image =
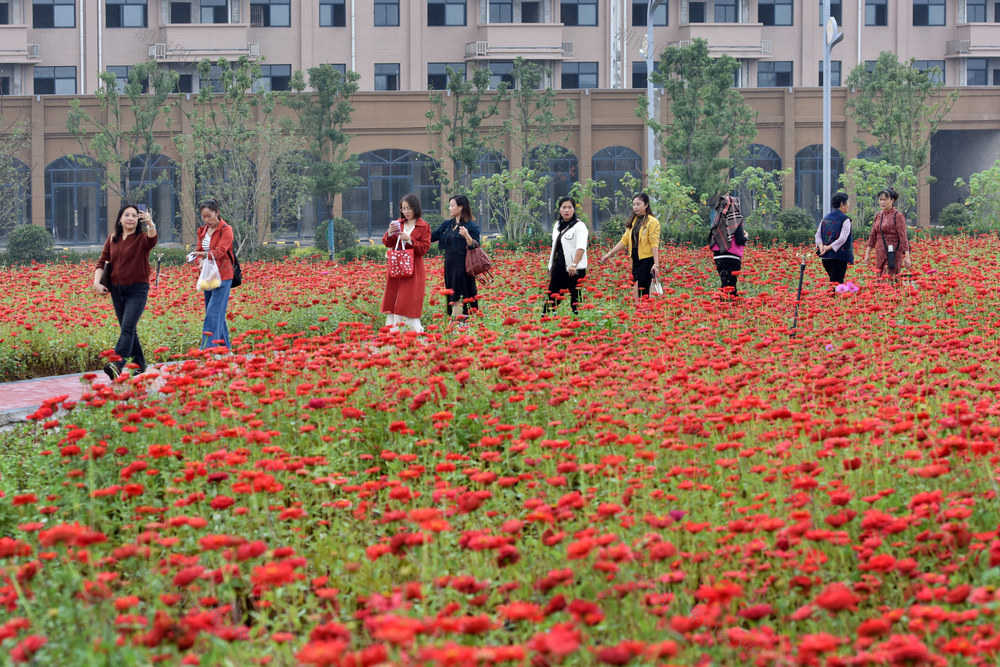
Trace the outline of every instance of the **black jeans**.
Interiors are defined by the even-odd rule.
[[[822,263],[829,277],[831,283],[843,284],[848,264],[846,261],[835,259],[822,259]]]
[[[553,269],[550,276],[550,281],[547,289],[548,297],[543,309],[543,314],[556,307],[562,298],[561,294],[564,290],[569,292],[572,312],[576,314],[580,298],[578,284],[586,275],[586,269],[578,269],[574,276],[569,276],[566,270]]]
[[[715,263],[720,279],[721,287],[724,292],[735,296],[737,293],[737,276],[732,273],[741,270],[741,259],[728,258],[716,258]]]
[[[140,373],[146,369],[146,363],[137,332],[137,324],[143,313],[146,305],[149,289],[148,283],[137,283],[128,285],[121,285],[111,284],[111,295],[116,317],[120,325],[120,336],[114,348],[115,353],[122,359],[118,362],[114,362],[120,373],[126,363],[130,360],[139,366]]]
[[[639,297],[648,296],[650,287],[652,282],[652,270],[654,263],[654,258],[650,257],[643,259],[633,259],[632,279],[637,283]]]

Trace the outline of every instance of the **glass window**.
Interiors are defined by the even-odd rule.
[[[38,95],[45,94],[76,94],[76,66],[34,66],[34,94]]]
[[[789,26],[793,25],[793,13],[792,0],[759,0],[758,5],[758,21],[766,26]]]
[[[537,0],[522,0],[520,7],[521,7],[521,23],[541,23],[541,3]]]
[[[737,4],[736,0],[715,0],[714,17],[716,23],[737,23]]]
[[[965,20],[970,23],[975,22],[986,22],[986,9],[987,7],[986,0],[966,0],[966,16]]]
[[[567,26],[598,26],[598,4],[597,0],[561,0],[560,5],[560,18],[562,23]]]
[[[32,12],[33,28],[75,28],[75,0],[32,0]]]
[[[336,71],[340,72],[342,75],[346,75],[347,69],[346,64],[342,63],[329,63],[328,65]]]
[[[927,72],[931,81],[935,83],[939,83],[944,84],[945,80],[944,72],[945,68],[945,60],[916,60],[912,63],[914,68],[922,72]]]
[[[178,165],[167,157],[159,154],[137,156],[131,160],[128,167],[129,185],[133,193],[139,192],[133,197],[133,201],[145,203],[157,222],[160,242],[181,241],[181,211],[179,198],[180,188],[180,170]],[[122,183],[124,187],[124,168]]]
[[[467,71],[466,65],[463,61],[456,63],[428,63],[428,75],[427,80],[428,90],[446,90],[449,77],[447,68],[460,73],[465,79]]]
[[[513,23],[513,0],[489,0],[488,9],[488,23]]]
[[[321,27],[346,27],[346,0],[320,0],[320,18],[319,23]]]
[[[757,87],[787,87],[792,86],[793,61],[763,61],[758,63],[758,76]]]
[[[114,74],[116,79],[115,84],[117,92],[121,95],[125,93],[125,87],[128,82],[130,74],[134,67],[132,66],[109,66],[105,69],[110,73]],[[148,92],[148,79],[142,82],[142,93]]]
[[[913,26],[942,26],[946,25],[945,14],[945,0],[913,0]]]
[[[636,27],[647,27],[648,0],[633,0],[632,5],[632,25]],[[658,6],[654,11],[652,17],[654,26],[668,26],[668,3],[665,1]]]
[[[31,171],[25,163],[12,155],[0,162],[0,171],[3,175],[0,179],[0,222],[0,240],[4,239],[10,231],[23,224],[31,224]]]
[[[375,78],[375,91],[395,91],[399,90],[400,65],[397,63],[374,64]]]
[[[192,6],[190,1],[172,1],[170,4],[170,23],[175,24],[188,24],[192,23]]]
[[[561,89],[590,89],[598,87],[598,62],[563,62],[562,67]]]
[[[970,58],[966,60],[966,85],[971,86],[984,86],[988,85],[987,68],[987,60],[982,58]]]
[[[605,197],[611,200],[613,210],[601,209],[594,203],[593,218],[596,227],[600,227],[605,221],[619,211],[631,209],[631,200],[624,202],[615,202],[616,194],[620,188],[621,180],[627,173],[639,178],[643,177],[642,159],[634,150],[621,146],[614,146],[600,150],[592,156],[592,172],[594,181],[603,181],[605,185],[595,187],[595,194],[599,197]],[[630,193],[625,196],[630,197]]]
[[[538,171],[539,177],[547,176],[551,178],[545,187],[544,198],[547,203],[546,210],[552,212],[552,216],[545,222],[547,223],[555,218],[555,205],[559,198],[568,194],[574,182],[578,182],[579,166],[577,157],[570,151],[562,146],[554,145],[544,145],[533,148],[529,155],[528,165]]]
[[[700,1],[695,1],[693,2],[689,2],[688,15],[689,13],[689,23],[702,23],[706,22],[706,2]]]
[[[427,155],[403,149],[383,149],[360,154],[358,159],[359,168],[357,174],[361,181],[359,185],[344,192],[343,199],[343,216],[355,224],[359,237],[366,238],[381,238],[389,220],[398,216],[399,201],[408,193],[416,194],[424,211],[438,211],[440,204],[440,186],[434,181],[434,172],[439,164]]]
[[[224,24],[229,22],[228,7],[225,0],[201,0],[201,23],[206,24]]]
[[[55,244],[98,244],[107,238],[107,226],[106,194],[101,185],[104,170],[86,156],[80,154],[58,158],[45,167],[45,219],[47,231],[51,231]]]
[[[866,0],[865,5],[865,26],[888,26],[887,11],[887,0]]]
[[[290,0],[251,0],[250,11],[250,27],[290,27]]]
[[[509,87],[514,85],[513,73],[513,61],[489,61],[488,68],[491,74],[489,86],[490,89],[498,89],[500,82],[506,82]]]
[[[830,16],[836,19],[838,26],[843,26],[842,13],[842,0],[830,0]],[[823,14],[823,0],[819,0],[819,5],[820,9],[819,14],[819,25],[823,25],[824,21]]]
[[[647,88],[647,70],[645,61],[632,61],[632,88],[638,88],[642,89]],[[653,65],[654,72],[659,70],[659,61],[654,61]],[[654,83],[654,88],[662,88],[662,85]]]
[[[0,2],[0,25],[10,25],[11,18],[10,15],[10,7],[9,2]]]
[[[107,0],[106,7],[106,28],[147,27],[147,0]]]
[[[467,0],[428,0],[428,26],[466,26],[466,20]]]
[[[836,87],[841,86],[841,77],[842,65],[840,60],[831,60],[831,86]],[[819,63],[819,85],[824,86],[823,69],[823,62],[822,59]]]
[[[261,77],[254,83],[253,88],[254,92],[267,91],[284,91],[289,90],[290,81],[292,73],[291,65],[283,65],[275,64],[273,65],[261,65]]]
[[[374,0],[374,25],[378,27],[394,27],[399,26],[400,16],[400,11],[399,0]]]

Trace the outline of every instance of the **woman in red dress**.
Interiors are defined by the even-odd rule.
[[[911,266],[910,247],[907,236],[905,219],[902,213],[894,207],[899,195],[891,188],[884,188],[878,195],[878,200],[881,210],[875,217],[862,263],[867,264],[872,250],[875,250],[875,270],[881,276],[894,276],[900,274],[900,264],[904,264],[909,272]],[[888,266],[888,250],[894,251],[895,259],[893,268]]]
[[[402,241],[401,247],[414,249],[414,270],[411,276],[403,278],[388,277],[382,304],[381,311],[387,314],[386,325],[393,331],[398,331],[402,325],[417,333],[424,331],[420,319],[424,302],[426,278],[423,258],[431,244],[431,230],[429,224],[421,218],[422,211],[419,199],[413,194],[407,194],[402,199],[400,205],[400,218],[391,222],[388,230],[383,237],[383,244],[389,248],[395,248],[398,241]]]

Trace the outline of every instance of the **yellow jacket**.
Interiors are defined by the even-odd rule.
[[[648,216],[646,222],[639,231],[638,257],[640,260],[653,257],[653,252],[654,248],[658,248],[660,240],[660,223],[654,216]],[[632,230],[627,227],[620,241],[627,246],[628,257],[632,256]]]

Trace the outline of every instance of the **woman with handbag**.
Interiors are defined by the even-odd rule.
[[[126,204],[121,207],[115,223],[114,234],[106,240],[95,271],[93,281],[94,289],[100,294],[110,293],[116,317],[120,326],[120,335],[114,349],[117,359],[106,364],[103,369],[112,382],[116,381],[128,361],[138,366],[138,375],[146,371],[146,362],[137,332],[137,324],[144,311],[148,297],[150,268],[149,253],[158,242],[157,230],[148,211],[140,212],[136,204]],[[106,269],[109,273],[108,279],[103,275]],[[110,262],[110,268],[106,268],[106,262]]]
[[[232,254],[234,239],[233,228],[222,219],[219,204],[215,199],[207,199],[200,204],[199,211],[203,224],[197,231],[197,247],[201,249],[191,254],[200,259],[203,265],[210,255],[217,265],[221,279],[221,284],[213,289],[204,290],[205,312],[200,348],[202,350],[220,345],[231,349],[231,345],[226,317],[234,273]]]
[[[901,212],[894,207],[899,197],[894,189],[887,187],[878,193],[878,203],[882,210],[876,214],[868,240],[863,262],[867,265],[872,249],[875,249],[875,270],[881,276],[897,276],[900,271],[900,253],[903,253],[903,262],[909,272],[911,266],[910,247],[907,236],[905,218]]]
[[[557,307],[558,303],[564,293],[569,293],[572,312],[577,314],[579,298],[579,282],[586,276],[587,262],[587,247],[589,232],[585,224],[576,216],[576,202],[572,197],[564,196],[559,202],[559,217],[553,226],[552,235],[552,244],[548,266],[550,279],[547,289],[548,297],[543,309],[543,314]]]
[[[393,332],[398,331],[403,324],[411,331],[418,333],[424,331],[420,319],[424,302],[426,281],[424,257],[431,245],[431,231],[429,225],[422,218],[421,204],[417,196],[411,193],[404,196],[400,204],[400,218],[391,222],[388,230],[383,237],[383,244],[393,253],[408,255],[408,267],[402,271],[395,270],[398,275],[392,275],[393,270],[388,277],[380,311],[387,314],[386,325]],[[399,266],[396,257],[390,256],[390,265]]]
[[[632,260],[633,295],[637,303],[642,296],[648,296],[653,279],[659,276],[659,257],[660,223],[651,213],[649,196],[643,192],[633,197],[633,212],[628,221],[622,238],[613,248],[602,257],[602,261],[606,261],[623,249],[627,249],[628,253]]]
[[[708,242],[720,280],[720,286],[725,296],[736,296],[738,275],[741,270],[747,238],[744,228],[739,199],[735,196],[723,195],[717,199]]]
[[[443,222],[431,235],[431,242],[438,242],[439,246],[444,252],[444,287],[452,292],[447,295],[447,316],[464,317],[471,311],[478,311],[476,278],[466,272],[466,256],[468,251],[478,246],[480,242],[480,229],[472,214],[470,202],[466,196],[458,195],[449,200],[448,212],[451,218]],[[456,307],[460,302],[462,306],[460,313]]]

